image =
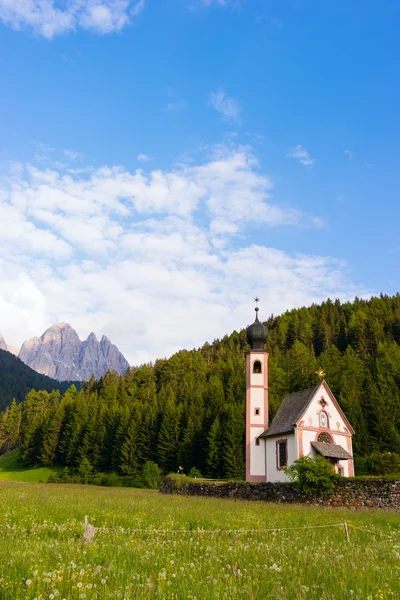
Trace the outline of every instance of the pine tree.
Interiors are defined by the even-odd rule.
[[[165,473],[176,471],[177,467],[180,437],[180,410],[175,403],[175,394],[170,386],[165,386],[159,394],[163,396],[162,405],[164,406],[162,420],[158,440],[158,444],[157,448],[158,458],[157,462]]]
[[[3,448],[5,452],[7,452],[15,448],[19,445],[20,439],[21,411],[18,406],[14,398],[12,402],[8,409],[6,409],[4,422],[3,425],[3,432],[4,437]]]
[[[221,444],[221,427],[219,417],[217,416],[214,421],[207,439],[208,443],[207,462],[207,472],[208,476],[219,479],[222,475],[222,467]]]
[[[56,462],[58,445],[59,443],[62,424],[64,416],[64,408],[61,404],[53,415],[50,413],[44,428],[40,449],[40,462],[45,465],[54,465]]]
[[[227,478],[232,479],[243,479],[245,476],[245,415],[244,406],[239,406],[232,404],[227,407],[227,416],[224,424],[223,445],[223,451],[224,473]]]
[[[138,445],[138,428],[139,424],[137,419],[137,415],[133,415],[128,426],[124,441],[121,446],[119,469],[120,472],[125,475],[137,475],[139,468]]]

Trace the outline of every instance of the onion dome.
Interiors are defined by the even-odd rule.
[[[247,341],[250,345],[253,351],[264,351],[264,346],[267,340],[268,334],[267,326],[266,328],[258,319],[258,313],[259,309],[257,306],[255,309],[256,313],[256,317],[254,323],[247,327],[246,333],[246,337]]]

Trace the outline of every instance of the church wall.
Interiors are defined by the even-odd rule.
[[[265,476],[265,457],[264,444],[261,439],[258,447],[255,443],[255,441],[263,432],[265,427],[255,427],[251,426],[251,439],[253,444],[253,448],[250,454],[250,471],[251,475],[256,476]]]
[[[322,411],[326,412],[329,420],[328,425],[328,429],[333,432],[346,432],[347,427],[345,422],[322,384],[307,409],[301,417],[299,425],[303,425],[305,427],[312,427],[318,429],[320,428],[319,416]],[[323,398],[327,404],[323,408],[319,402]]]
[[[267,476],[266,480],[269,482],[286,482],[289,480],[284,471],[284,469],[279,469],[277,465],[277,442],[280,441],[287,440],[287,464],[290,465],[297,459],[297,448],[296,437],[294,433],[286,434],[271,438],[266,438]]]
[[[306,429],[300,429],[302,442],[302,455],[308,455],[312,458],[315,458],[317,454],[316,450],[311,446],[311,442],[317,441],[318,434],[322,431],[327,431],[331,436],[334,443],[341,446],[352,455],[351,436],[331,432],[330,430]],[[349,468],[349,463],[353,463],[353,461],[343,460],[336,465],[344,468],[343,476],[348,477],[354,475],[354,473],[350,473]],[[301,454],[299,451],[299,457]]]
[[[261,386],[256,388],[251,388],[251,405],[250,407],[252,412],[250,416],[250,420],[252,425],[257,424],[264,425],[267,419],[265,417],[265,399],[264,401],[265,391]],[[255,409],[259,409],[259,415],[255,414]]]

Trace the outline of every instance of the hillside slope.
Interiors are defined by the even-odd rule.
[[[66,465],[75,467],[87,460],[95,470],[116,472],[136,476],[147,460],[154,460],[166,472],[175,471],[180,463],[187,472],[194,465],[204,474],[214,477],[239,478],[243,476],[245,463],[245,353],[249,350],[244,329],[195,350],[178,352],[168,360],[160,360],[120,376],[110,373],[100,380],[84,385],[81,391],[71,387],[61,400],[57,394],[31,392],[25,402],[0,415],[0,449],[19,446],[24,464]],[[328,301],[319,306],[297,309],[267,320],[269,336],[266,346],[269,356],[269,411],[271,420],[286,394],[313,386],[319,379],[318,370],[323,369],[326,379],[354,429],[354,452],[357,457],[365,457],[376,451],[400,453],[400,295],[344,303]]]
[[[6,406],[10,404],[14,397],[19,403],[23,400],[31,389],[51,391],[54,390],[59,390],[63,393],[70,386],[71,382],[59,382],[38,373],[26,365],[18,358],[9,352],[0,349],[0,410],[3,410]]]

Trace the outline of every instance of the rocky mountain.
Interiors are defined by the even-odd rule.
[[[17,356],[18,356],[19,351],[17,347],[11,346],[7,344],[6,343],[3,336],[0,333],[0,350],[4,350],[9,352]]]
[[[0,333],[0,350],[6,350],[7,352],[7,345],[2,335]]]
[[[59,323],[46,330],[40,338],[35,337],[23,343],[18,357],[26,364],[39,373],[60,381],[86,381],[93,375],[96,379],[101,377],[109,370],[121,374],[125,373],[129,366],[127,361],[117,347],[110,342],[104,335],[99,342],[94,333],[90,334],[86,341],[81,341],[77,333],[69,324]]]

